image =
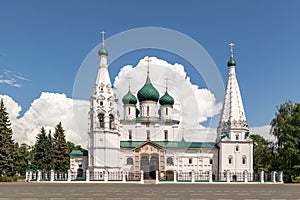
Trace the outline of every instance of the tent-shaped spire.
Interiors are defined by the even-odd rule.
[[[225,132],[230,131],[233,129],[239,129],[247,131],[248,127],[246,121],[245,113],[244,109],[241,95],[235,71],[236,63],[233,57],[233,48],[234,44],[230,42],[229,46],[231,47],[230,52],[230,58],[227,64],[229,69],[228,80],[226,88],[225,95],[221,117],[218,129],[219,129],[219,132]]]

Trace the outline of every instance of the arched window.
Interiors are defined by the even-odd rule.
[[[192,158],[189,158],[189,164],[192,164]]]
[[[133,158],[129,157],[130,158],[127,158],[126,164],[129,165],[133,165]]]
[[[100,106],[103,106],[103,101],[100,101]]]
[[[246,156],[244,154],[242,157],[242,164],[245,165],[246,165]]]
[[[166,108],[166,115],[168,115],[168,108]]]
[[[236,134],[236,140],[239,140],[239,136],[240,135]]]
[[[232,163],[233,156],[232,158],[231,154],[228,158],[228,164],[231,165]]]
[[[101,129],[102,128],[104,128],[104,114],[103,113],[99,113],[98,116],[99,121]]]
[[[173,160],[173,158],[172,157],[168,157],[167,160],[167,165],[174,165]]]
[[[235,147],[235,151],[238,152],[239,150],[239,145],[236,145]]]
[[[150,112],[149,106],[147,106],[147,116],[149,116],[149,110]]]
[[[146,131],[147,135],[147,140],[150,140],[150,130],[148,130]]]
[[[130,106],[128,109],[128,113],[130,116]]]
[[[168,138],[168,130],[164,130],[164,140],[166,140],[167,142]]]
[[[114,129],[115,128],[114,121],[114,117],[111,113],[109,116],[109,127],[110,129]]]
[[[132,130],[128,130],[129,138],[129,140],[132,140]]]

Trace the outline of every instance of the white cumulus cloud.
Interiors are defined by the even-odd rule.
[[[89,101],[75,100],[67,98],[65,94],[49,93],[43,92],[39,98],[33,101],[30,107],[21,118],[17,118],[22,108],[11,98],[5,95],[1,95],[0,98],[3,98],[7,110],[10,114],[10,119],[12,123],[13,135],[14,140],[18,142],[23,143],[34,144],[36,136],[39,132],[43,125],[46,129],[46,130],[51,129],[53,134],[56,125],[60,122],[62,122],[63,127],[65,130],[66,138],[71,141],[77,144],[80,144],[85,147],[87,146],[87,114],[89,106]],[[81,113],[81,117],[75,117],[75,113],[77,114]]]

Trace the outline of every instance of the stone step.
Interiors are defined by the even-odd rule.
[[[155,184],[155,179],[146,179],[148,180],[144,180],[144,184]]]

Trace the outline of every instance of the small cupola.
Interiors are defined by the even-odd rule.
[[[131,92],[129,88],[128,92],[122,99],[123,104],[126,105],[128,104],[135,105],[137,104],[137,99]]]
[[[108,52],[106,48],[105,47],[104,40],[104,36],[105,32],[103,31],[101,32],[102,36],[102,42],[100,50],[98,51],[98,55],[101,56],[103,55],[108,56]]]
[[[165,93],[159,100],[160,105],[169,105],[173,106],[174,104],[174,98],[168,94],[167,90]]]

